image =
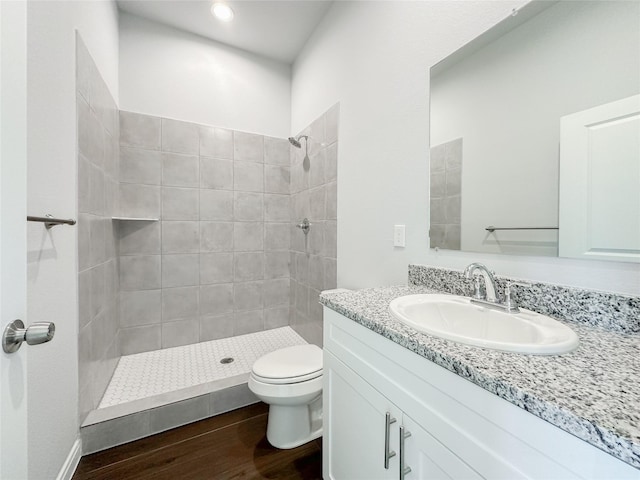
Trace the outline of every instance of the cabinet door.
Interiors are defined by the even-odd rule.
[[[463,480],[468,479],[481,479],[482,477],[448,449],[439,442],[422,427],[404,413],[402,423],[406,432],[410,432],[410,436],[404,439],[404,449],[405,467],[410,467],[411,471],[405,475],[405,480],[422,479],[436,480],[447,479]]]
[[[398,479],[398,455],[393,456],[389,462],[389,468],[385,470],[385,435],[386,413],[397,419],[389,428],[390,435],[389,448],[397,450],[398,442],[398,428],[401,418],[400,412],[382,395],[330,353],[324,350],[324,379],[323,392],[324,426],[323,444],[324,456],[323,474],[325,479],[346,480],[355,480]]]

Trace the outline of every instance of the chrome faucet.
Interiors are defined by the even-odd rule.
[[[479,282],[476,282],[476,287],[475,298],[485,300],[492,303],[497,303],[496,293],[496,283],[492,272],[484,265],[480,263],[472,263],[465,268],[464,273],[466,279],[472,279],[478,270],[484,279],[486,295],[483,299],[479,292]]]
[[[517,313],[520,311],[516,303],[511,296],[513,286],[532,286],[527,282],[507,281],[505,289],[505,303],[499,302],[496,297],[496,285],[494,275],[485,265],[478,263],[472,263],[465,268],[464,273],[466,279],[474,279],[475,283],[475,292],[473,297],[471,303],[482,305],[486,307],[505,311],[508,313]],[[486,295],[484,297],[480,291],[480,276],[484,277]],[[476,274],[477,270],[481,275]]]

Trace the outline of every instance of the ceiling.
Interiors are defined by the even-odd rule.
[[[117,3],[120,10],[189,32],[288,64],[292,63],[333,2],[328,0],[280,0],[276,1],[230,0],[224,2],[232,8],[235,14],[234,19],[229,23],[222,22],[211,15],[210,10],[213,0],[118,0]]]

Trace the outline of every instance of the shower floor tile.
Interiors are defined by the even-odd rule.
[[[109,385],[98,408],[102,409],[207,383],[249,373],[255,360],[267,353],[284,347],[305,344],[305,340],[289,327],[275,329],[223,339],[177,347],[124,356],[120,360]],[[230,363],[221,363],[222,359],[231,357],[235,360]]]

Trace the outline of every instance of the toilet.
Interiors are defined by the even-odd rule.
[[[254,363],[247,387],[261,400],[269,405],[267,436],[268,442],[276,448],[287,449],[294,448],[322,436],[322,370],[323,366],[322,349],[315,345],[307,344],[283,348],[264,355]]]

